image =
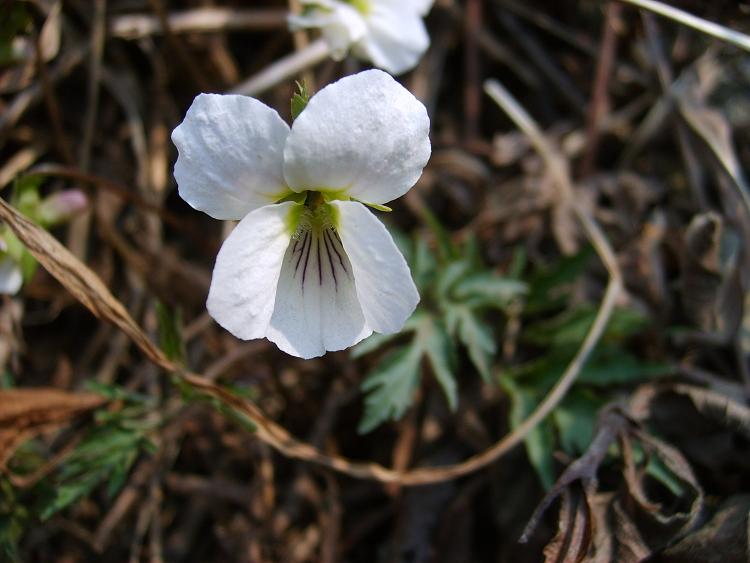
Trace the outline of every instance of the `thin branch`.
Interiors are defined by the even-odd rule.
[[[205,7],[170,13],[167,17],[167,21],[170,31],[175,34],[220,32],[236,30],[255,30],[276,29],[286,27],[286,10],[270,9],[243,9],[212,7]],[[163,33],[164,29],[161,24],[159,17],[149,14],[131,14],[113,17],[110,21],[110,35],[126,39],[138,39]]]

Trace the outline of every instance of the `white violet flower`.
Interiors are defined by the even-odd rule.
[[[434,0],[302,0],[303,10],[302,14],[288,16],[291,29],[308,28],[319,28],[331,51],[332,57],[338,60],[344,58],[350,48],[355,56],[370,61],[376,66],[394,74],[401,74],[415,67],[429,45],[429,38],[422,18],[430,11]]]
[[[254,98],[235,95],[200,94],[171,136],[179,151],[174,171],[181,197],[193,207],[219,220],[241,220],[217,253],[206,309],[218,323],[242,340],[266,337],[287,353],[307,359],[352,346],[373,332],[392,333],[399,331],[420,300],[406,262],[383,224],[362,203],[378,208],[407,192],[417,181],[430,156],[429,119],[424,106],[389,75],[374,69],[338,80],[313,96],[290,128],[275,111]]]

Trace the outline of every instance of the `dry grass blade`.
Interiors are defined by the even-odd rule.
[[[111,321],[127,334],[150,359],[162,367],[172,365],[159,348],[154,345],[130,316],[125,308],[110,292],[98,276],[74,256],[52,236],[0,199],[0,216],[45,269],[53,276],[96,316]]]
[[[673,20],[711,36],[733,44],[743,49],[750,51],[750,37],[744,34],[718,24],[702,19],[687,12],[653,0],[620,0],[622,1],[653,12],[662,16]]]
[[[6,462],[21,443],[35,434],[48,430],[77,416],[100,406],[106,402],[106,398],[90,393],[73,393],[51,388],[27,388],[23,389],[0,389],[0,471],[4,468]]]

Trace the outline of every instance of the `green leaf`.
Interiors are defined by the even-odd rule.
[[[457,260],[450,263],[439,271],[435,284],[435,294],[437,299],[440,304],[444,305],[451,302],[451,294],[454,287],[460,279],[468,274],[472,266],[469,260]]]
[[[549,422],[544,420],[529,432],[524,442],[529,460],[546,490],[551,488],[555,481],[554,460],[552,455],[553,451],[553,433]],[[511,378],[505,377],[501,379],[501,384],[508,393],[511,400],[510,420],[511,428],[515,430],[529,415],[537,405],[538,400],[533,390],[517,385]]]
[[[586,451],[591,443],[599,409],[607,402],[588,392],[580,389],[574,388],[566,397],[562,404],[555,409],[552,414],[552,419],[557,430],[560,444],[563,450],[572,457],[578,457]]]
[[[524,333],[524,339],[532,343],[547,346],[567,347],[571,345],[579,345],[585,337],[593,322],[598,311],[595,306],[586,304],[539,322],[527,327]],[[605,330],[603,337],[604,341],[621,341],[643,330],[649,323],[648,319],[641,313],[632,310],[620,309],[615,309]]]
[[[365,400],[365,413],[358,427],[358,433],[364,434],[369,432],[387,420],[395,420],[400,418],[411,404],[419,381],[422,351],[418,346],[411,345],[399,348],[387,356],[365,380],[362,385],[362,390],[369,393]]]
[[[454,376],[455,362],[455,349],[449,336],[441,322],[434,320],[429,323],[425,323],[420,331],[419,339],[435,376],[445,396],[451,410],[455,410],[457,403],[457,384]]]
[[[475,306],[483,306],[504,309],[514,300],[528,292],[528,288],[526,284],[515,279],[500,277],[489,271],[483,271],[468,275],[456,283],[453,289],[453,296],[460,301],[471,300]]]
[[[415,237],[413,258],[410,264],[411,265],[416,285],[424,293],[429,293],[434,283],[434,279],[437,268],[437,261],[433,252],[426,241],[420,236]]]
[[[374,333],[353,347],[350,352],[350,355],[354,360],[368,354],[382,347],[386,344],[404,333],[403,330],[397,333],[388,334]]]
[[[527,311],[536,313],[562,306],[567,299],[570,289],[570,284],[583,274],[589,263],[594,253],[592,247],[587,247],[577,254],[563,259],[548,268],[535,272],[529,279],[529,295],[524,306]]]
[[[295,120],[308,104],[310,97],[305,81],[296,83],[298,91],[294,93],[291,99],[291,115],[293,120]]]
[[[450,317],[456,317],[456,328],[455,333],[459,340],[467,349],[471,361],[484,381],[488,384],[492,382],[491,368],[493,359],[497,351],[495,339],[491,329],[483,323],[473,311],[465,306],[455,305],[450,308],[451,313]]]
[[[672,368],[667,364],[651,362],[644,362],[629,352],[614,345],[601,345],[592,354],[589,360],[582,369],[578,377],[578,382],[605,387],[618,384],[637,383],[670,373]]]

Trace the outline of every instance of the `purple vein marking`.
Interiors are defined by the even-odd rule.
[[[337,234],[330,234],[330,230],[325,231],[326,236],[331,236],[331,245],[338,258],[341,265],[344,271],[348,273],[347,269],[343,261],[342,255],[339,252],[336,246],[335,240],[333,239],[334,235],[338,241],[340,245],[341,243],[340,239]]]
[[[334,265],[329,246],[328,236],[324,236],[323,238],[330,267],[335,286],[335,290],[337,291],[337,279]]]
[[[319,273],[319,285],[322,286],[322,271],[323,271],[321,259],[321,249],[320,236],[316,236],[317,256],[317,261]]]

